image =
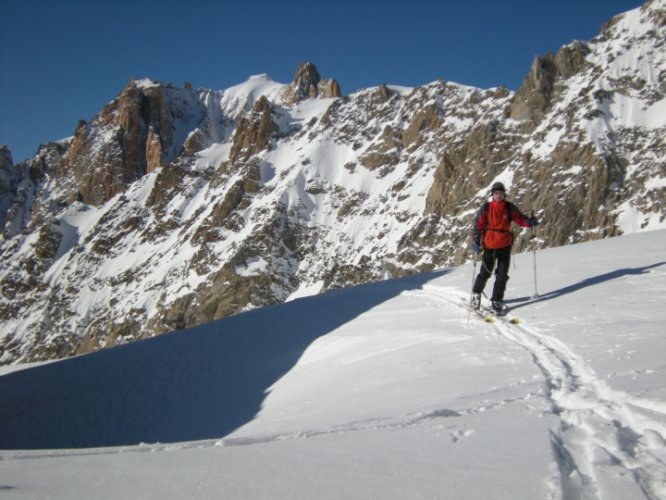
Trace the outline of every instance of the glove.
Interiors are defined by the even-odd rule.
[[[473,240],[472,243],[472,249],[475,254],[477,254],[481,252],[481,249],[480,244],[477,240]]]
[[[539,223],[538,219],[534,216],[527,218],[527,223],[529,227],[534,227],[538,225]]]

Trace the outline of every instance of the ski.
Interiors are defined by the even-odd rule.
[[[493,323],[499,320],[506,322],[510,324],[515,325],[520,324],[520,319],[510,313],[510,309],[507,307],[499,314],[491,309],[484,307],[477,309],[472,307],[468,305],[468,309],[476,314],[482,320],[487,323]]]
[[[504,305],[501,311],[497,312],[491,309],[490,308],[489,313],[494,315],[502,320],[511,324],[518,324],[521,322],[518,318],[511,314],[511,310],[508,306]]]
[[[491,311],[485,310],[477,310],[476,312],[481,318],[484,322],[489,323],[493,323],[496,321],[496,317]]]
[[[516,325],[520,323],[520,319],[514,316],[509,314],[509,311],[503,311],[499,314],[492,311],[488,311],[488,315],[493,317],[492,323],[497,319],[509,323],[509,324]]]
[[[488,310],[480,308],[478,309],[468,305],[468,310],[474,313],[481,319],[485,322],[490,323],[494,323],[495,319],[494,315],[489,312]]]

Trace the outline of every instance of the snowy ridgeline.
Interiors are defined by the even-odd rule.
[[[67,360],[33,367],[5,367],[0,386],[0,490],[5,498],[369,498],[666,499],[666,377],[663,297],[666,292],[666,231],[656,231],[515,256],[507,297],[521,325],[483,323],[465,309],[472,273],[472,265],[342,290],[261,309],[199,327]],[[534,296],[533,258],[537,258],[539,296]]]

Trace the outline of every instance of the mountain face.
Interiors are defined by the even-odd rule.
[[[515,93],[503,88],[481,89],[440,81],[412,89],[381,84],[343,97],[336,80],[324,80],[310,62],[299,66],[291,84],[278,84],[263,74],[223,91],[175,87],[146,79],[132,81],[89,122],[80,122],[71,138],[41,146],[34,158],[14,166],[7,148],[0,150],[0,220],[5,224],[0,245],[0,363],[58,358],[164,333],[288,299],[388,277],[405,275],[459,263],[467,258],[471,220],[494,180],[506,183],[511,201],[539,215],[538,246],[547,247],[664,227],[666,192],[666,0],[655,0],[610,20],[593,41],[573,43],[534,61],[521,87]],[[516,252],[527,247],[531,241],[523,234],[516,239]]]

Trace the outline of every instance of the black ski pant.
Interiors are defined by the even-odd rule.
[[[511,252],[511,246],[503,248],[492,250],[484,248],[482,258],[481,269],[474,283],[473,289],[473,293],[482,293],[496,265],[497,265],[496,274],[491,300],[496,301],[503,301],[505,291],[509,277],[508,273],[510,264]]]

